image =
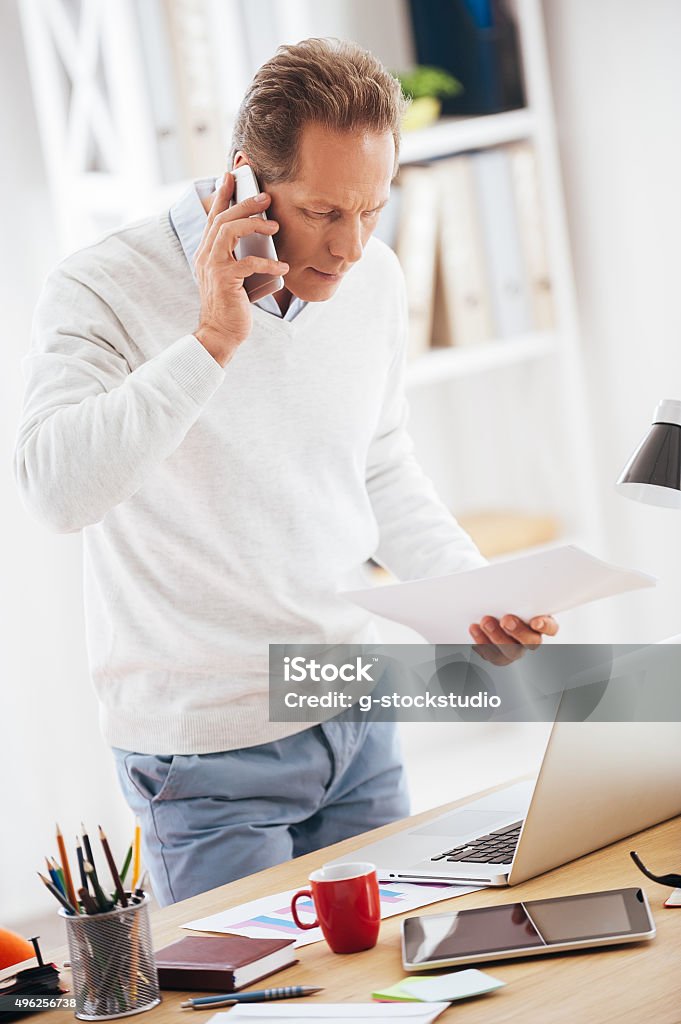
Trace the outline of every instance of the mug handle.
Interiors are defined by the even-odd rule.
[[[318,927],[318,922],[316,918],[313,923],[305,923],[299,919],[296,906],[298,899],[306,897],[313,901],[312,891],[306,889],[298,891],[292,898],[291,903],[291,910],[294,921],[298,928],[305,930],[312,929]]]

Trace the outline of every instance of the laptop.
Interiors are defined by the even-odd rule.
[[[368,861],[377,865],[379,878],[417,882],[444,882],[484,886],[515,885],[681,813],[681,723],[668,721],[570,722],[556,720],[552,727],[537,780],[515,783],[392,836],[367,845],[331,862]],[[681,643],[681,634],[664,643]]]

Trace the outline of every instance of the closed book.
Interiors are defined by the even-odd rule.
[[[503,146],[477,152],[472,157],[480,222],[488,270],[495,335],[500,338],[522,335],[532,329],[527,278],[521,247],[517,211],[508,156]]]
[[[396,252],[404,272],[408,307],[409,332],[407,358],[412,359],[424,354],[430,346],[435,285],[437,240],[439,215],[439,199],[433,171],[430,166],[410,166],[401,170],[399,182],[400,188],[400,215],[396,244]]]
[[[519,221],[520,239],[529,285],[531,305],[535,329],[550,330],[555,324],[551,278],[549,270],[549,260],[544,229],[537,162],[533,146],[525,140],[506,147],[508,153]]]
[[[235,935],[226,935],[218,937],[194,936],[186,937],[158,951],[155,956],[160,989],[199,990],[227,993],[237,990],[296,962],[294,946],[295,940],[244,937]]]
[[[439,184],[441,206],[439,247],[441,291],[445,313],[443,328],[436,334],[434,329],[434,342],[439,345],[470,345],[491,340],[493,333],[493,325],[483,241],[479,221],[471,157],[462,155],[436,163],[434,168]]]

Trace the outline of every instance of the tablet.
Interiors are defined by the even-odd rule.
[[[406,918],[402,923],[402,956],[405,969],[413,971],[428,970],[440,967],[581,949],[653,939],[655,927],[645,893],[639,888],[624,888],[550,899],[541,899],[441,914]]]

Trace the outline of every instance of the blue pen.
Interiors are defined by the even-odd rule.
[[[217,1007],[231,1005],[238,1003],[259,1002],[305,996],[322,991],[322,988],[298,985],[281,987],[249,992],[227,994],[190,999],[181,1004],[182,1008],[201,1009],[213,1009]]]

